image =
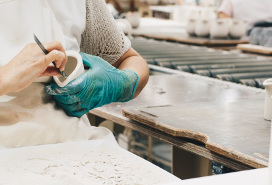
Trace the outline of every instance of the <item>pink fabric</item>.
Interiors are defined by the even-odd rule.
[[[219,12],[222,12],[231,17],[233,17],[233,6],[231,0],[224,0],[222,4],[219,9]]]
[[[247,30],[251,29],[251,28],[254,24],[258,22],[265,21],[272,22],[272,13],[271,15],[272,9],[272,0],[224,0],[220,8],[219,7],[219,12],[222,12],[237,20],[243,21],[245,22],[247,26]]]

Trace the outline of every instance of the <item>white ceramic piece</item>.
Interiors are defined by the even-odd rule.
[[[114,17],[118,16],[118,12],[119,13],[115,8],[113,5],[114,4],[109,3],[105,4],[107,5],[107,7],[112,15]]]
[[[269,184],[271,185],[272,183],[272,126],[271,127],[270,140],[270,144],[269,159]],[[270,124],[272,125],[272,123]]]
[[[189,11],[188,9],[188,13],[187,18],[189,20],[198,20],[200,17],[199,10],[197,9],[190,9]]]
[[[194,35],[195,34],[195,30],[197,22],[196,20],[190,20],[187,22],[186,29],[187,33],[190,35]]]
[[[268,79],[263,82],[263,84],[265,88],[265,103],[264,114],[264,118],[267,120],[271,120],[272,118],[272,101],[271,97],[272,93],[272,78]]]
[[[197,22],[195,29],[195,34],[200,37],[205,37],[209,36],[210,30],[210,25],[211,21],[215,18],[214,13],[210,8],[202,8],[200,12],[200,17]]]
[[[196,24],[195,30],[195,34],[200,37],[205,37],[209,36],[210,30],[210,21],[208,20],[198,20]]]
[[[124,18],[131,24],[132,28],[136,28],[139,27],[140,23],[141,14],[138,12],[126,12],[128,13],[124,13],[120,15],[120,18]]]
[[[244,22],[243,21],[233,20],[233,21],[230,28],[230,36],[234,38],[239,38],[243,37],[246,33],[246,26]]]
[[[67,58],[67,62],[64,70],[65,74],[69,77],[65,78],[61,76],[54,76],[53,78],[59,87],[63,87],[67,85],[70,82],[78,77],[82,74],[84,73],[84,67],[81,55],[78,52],[69,50],[70,51],[66,51]]]
[[[195,9],[190,9],[192,10],[189,10],[187,17],[188,22],[187,20],[186,30],[189,35],[194,35],[195,33],[196,25],[199,18],[199,10]]]
[[[202,9],[201,7],[200,14],[200,18],[203,20],[208,20],[210,21],[216,19],[217,16],[215,12],[212,8],[204,7]]]
[[[228,19],[217,19],[213,21],[212,21],[210,29],[210,36],[213,38],[224,38],[228,37],[229,32],[230,28],[230,20]]]
[[[211,18],[211,11],[207,8],[203,8],[200,13],[200,16],[202,20],[210,20]]]
[[[116,19],[117,25],[118,27],[122,29],[122,31],[130,37],[131,37],[132,33],[132,25],[125,19]]]

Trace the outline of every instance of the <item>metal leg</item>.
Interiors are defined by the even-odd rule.
[[[150,136],[148,136],[148,161],[152,161],[152,148],[153,144],[152,141],[152,137]]]
[[[107,119],[104,119],[100,117],[94,115],[90,113],[88,113],[87,116],[89,120],[91,125],[94,126],[100,126],[98,125]]]
[[[211,161],[205,158],[191,153],[173,146],[172,147],[172,173],[176,176],[182,179],[196,178],[197,177],[212,175]]]

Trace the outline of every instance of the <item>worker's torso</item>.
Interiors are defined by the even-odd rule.
[[[44,83],[34,83],[25,89],[19,92],[6,95],[0,97],[0,147],[17,147],[80,140],[93,139],[104,136],[106,132],[102,129],[96,129],[95,134],[88,121],[86,116],[79,118],[71,117],[67,116],[63,110],[57,107],[53,98],[45,93]],[[33,34],[36,34],[42,42],[48,42],[54,40],[58,40],[68,49],[79,51],[80,39],[82,33],[85,27],[85,0],[0,0],[0,66],[8,63],[27,43],[34,42]]]
[[[24,46],[28,43],[34,42],[33,37],[34,32],[42,42],[48,42],[54,40],[59,40],[67,50],[72,50],[79,51],[79,47],[81,38],[81,35],[85,28],[86,16],[85,0],[13,0],[0,0],[0,65],[3,65],[9,62],[15,55],[21,51]]]
[[[252,26],[254,23],[262,21],[272,21],[272,1],[270,0],[231,0],[233,7],[233,17],[236,19],[243,20],[250,26]]]

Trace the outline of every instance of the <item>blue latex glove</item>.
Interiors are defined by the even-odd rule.
[[[137,74],[131,70],[121,70],[117,69],[101,58],[96,56],[90,55],[84,53],[80,53],[83,59],[84,64],[91,68],[86,72],[74,80],[64,87],[59,87],[55,82],[46,87],[46,92],[51,95],[53,95],[58,105],[63,108],[68,115],[73,116],[80,117],[92,109],[98,107],[114,102],[125,102],[130,100],[133,98],[139,79]]]

